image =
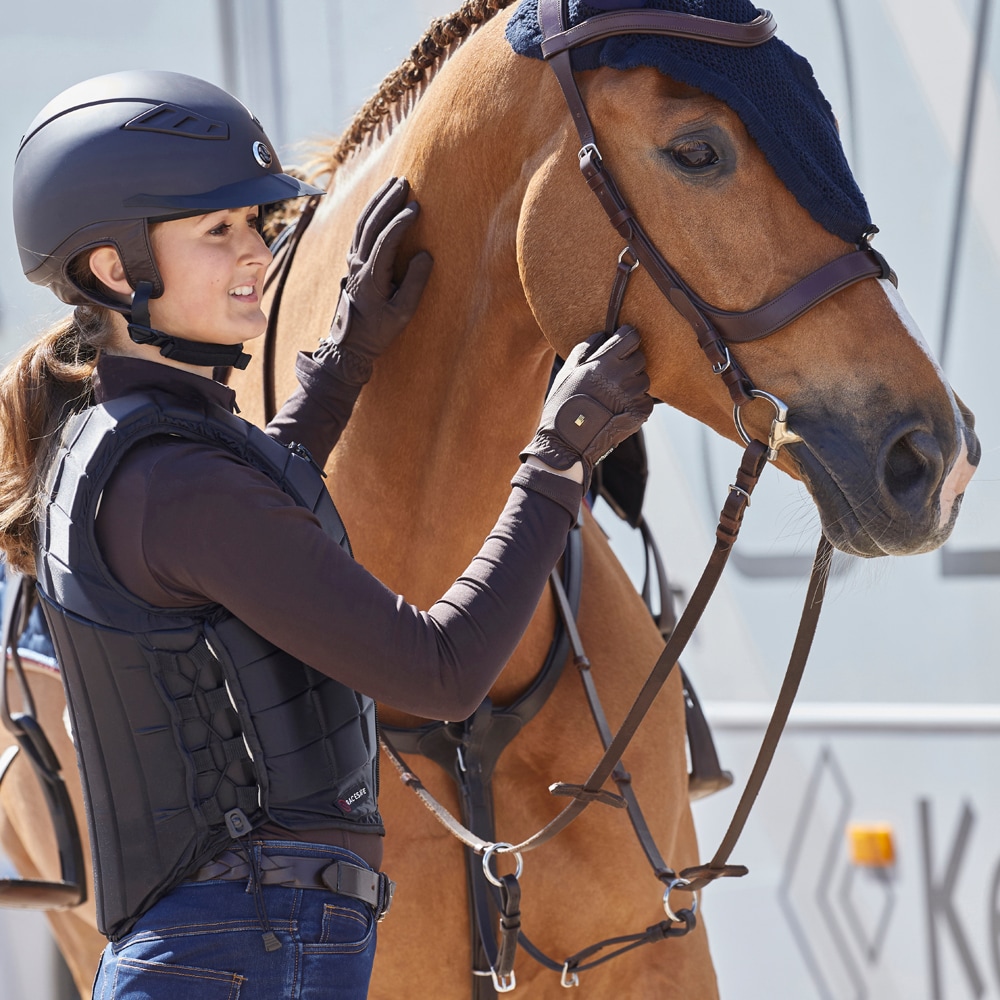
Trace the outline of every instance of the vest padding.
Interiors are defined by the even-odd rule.
[[[233,841],[224,816],[238,808],[255,828],[268,819],[296,831],[335,827],[383,832],[377,808],[377,727],[373,702],[277,648],[217,605],[179,609],[152,607],[120,586],[102,561],[93,529],[102,488],[128,449],[144,439],[170,434],[224,448],[263,472],[295,500],[315,513],[329,535],[349,551],[346,534],[320,475],[310,461],[217,406],[188,410],[167,394],[142,393],[90,408],[71,419],[51,467],[39,533],[38,584],[65,683],[91,833],[99,929],[117,941],[159,897]]]

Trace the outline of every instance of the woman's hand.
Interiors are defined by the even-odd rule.
[[[414,314],[430,274],[434,259],[425,251],[418,251],[410,260],[403,278],[398,286],[392,281],[399,246],[420,212],[416,201],[407,202],[409,187],[406,178],[389,179],[370,201],[359,219],[347,257],[348,273],[342,280],[340,297],[328,337],[321,342],[313,357],[325,365],[336,364],[343,380],[359,384],[369,379],[374,361],[402,331]]]
[[[532,457],[548,468],[565,472],[582,462],[583,493],[588,492],[594,467],[622,441],[638,430],[652,412],[653,400],[648,394],[649,383],[638,333],[632,327],[624,326],[610,336],[597,334],[574,347],[548,393],[536,435],[520,455],[523,461]]]

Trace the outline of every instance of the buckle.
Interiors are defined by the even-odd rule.
[[[379,901],[376,909],[375,916],[377,922],[381,922],[389,912],[395,892],[396,884],[385,873],[379,872]]]
[[[383,920],[391,905],[396,885],[384,872],[377,872],[343,861],[334,861],[323,868],[318,874],[318,882],[335,892],[362,901],[371,907],[377,921]]]

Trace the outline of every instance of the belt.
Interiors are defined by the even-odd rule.
[[[395,885],[386,874],[344,861],[330,861],[328,857],[307,857],[262,852],[260,860],[260,882],[265,885],[276,885],[304,889],[325,889],[359,900],[371,906],[378,922],[384,918],[392,902]],[[248,881],[253,877],[253,869],[246,855],[228,850],[187,877],[191,881],[223,880]]]

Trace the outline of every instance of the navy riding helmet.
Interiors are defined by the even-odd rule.
[[[14,168],[13,199],[15,232],[24,273],[32,282],[48,286],[62,300],[73,305],[94,302],[128,314],[129,306],[79,285],[70,270],[75,257],[102,244],[116,246],[133,290],[142,282],[151,284],[150,297],[162,295],[162,282],[149,246],[149,222],[323,193],[282,171],[278,156],[258,120],[239,100],[210,83],[184,74],[160,71],[125,71],[89,79],[59,94],[34,118],[21,141]]]

